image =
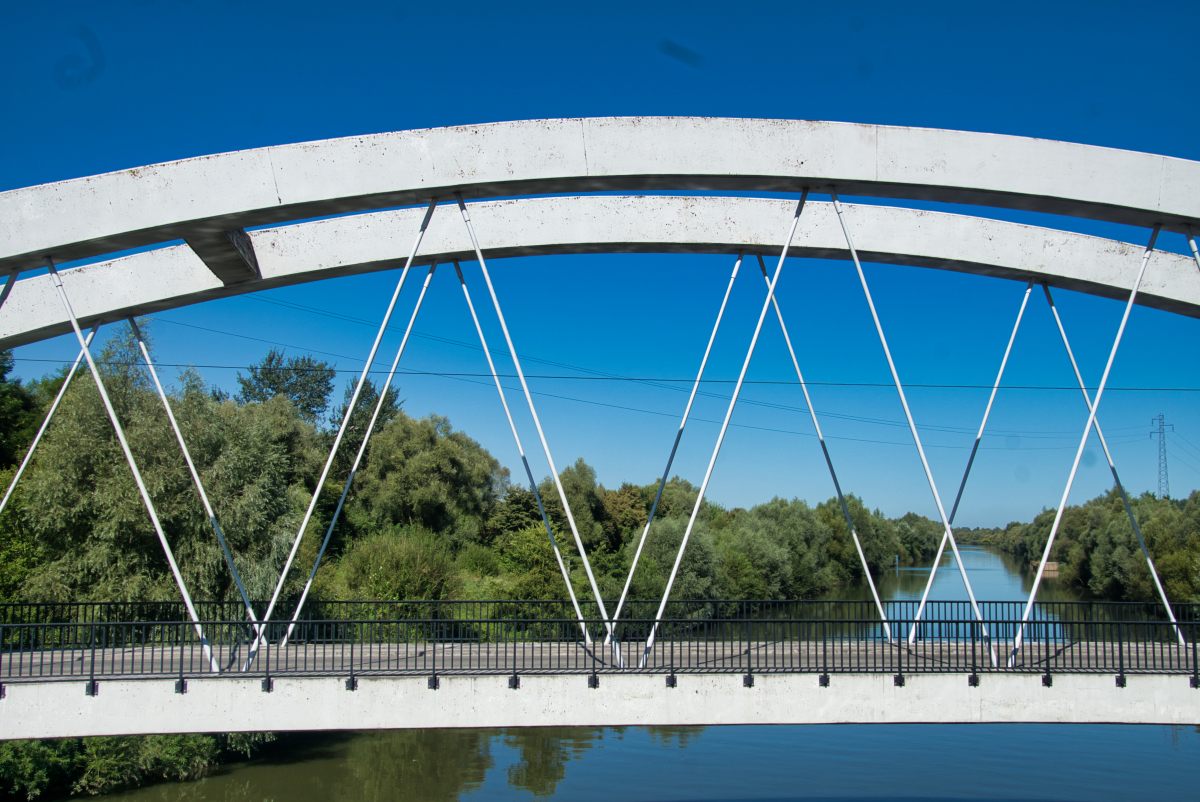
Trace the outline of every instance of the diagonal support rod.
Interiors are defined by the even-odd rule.
[[[608,616],[583,544],[570,508],[569,503],[546,439],[510,334],[471,220],[461,194],[456,192],[455,196],[486,284],[520,382],[561,502],[581,558],[609,639],[612,633],[612,623]]]
[[[308,595],[325,552],[362,459],[367,449],[369,440],[385,402],[401,358],[404,352],[434,274],[437,265],[435,261],[430,267],[421,289],[395,357],[391,365],[387,379],[383,383],[362,441],[357,452],[336,508],[331,518],[321,546],[295,609],[284,637],[280,641],[280,647],[285,646],[292,633]]]
[[[809,190],[804,189],[793,216],[773,278],[769,282],[768,293],[759,317],[715,445],[686,528],[652,627],[638,667],[644,666],[653,648],[654,642],[691,534],[703,503],[706,490],[710,480],[747,372],[779,278],[798,225]]]
[[[1190,226],[1186,226],[1187,237],[1191,251],[1199,269],[1200,267],[1200,249],[1198,249],[1194,234]]]
[[[1060,503],[1058,507],[1024,612],[1014,639],[1013,649],[1009,657],[1009,666],[1013,665],[1022,643],[1025,626],[1031,613],[1045,568],[1055,540],[1086,444],[1096,419],[1096,415],[1124,332],[1161,227],[1156,225],[1143,254],[1141,263],[1112,346],[1094,401],[1089,403],[1089,414]]]
[[[259,629],[257,620],[243,583],[206,492],[163,388],[140,329],[133,317],[129,317],[128,322],[136,340],[176,438],[179,444],[194,484],[218,540],[251,622],[256,636]]]
[[[437,204],[436,198],[430,202],[387,308],[344,416],[298,531],[263,619],[264,623],[269,622],[306,530],[318,503],[320,494],[332,465],[364,384],[367,379],[375,357],[416,254]],[[256,641],[247,661],[247,666],[253,660],[262,641],[261,635]]]
[[[772,294],[771,300],[780,324],[782,333],[790,355],[816,433],[845,518],[874,600],[880,614],[886,637],[891,643],[892,634],[885,609],[881,601],[842,490],[833,465],[829,451],[812,404],[808,388],[803,376],[776,297]],[[758,255],[759,267],[770,289],[771,283],[764,260]]]
[[[209,662],[211,670],[215,673],[221,672],[210,645],[203,633],[199,619],[139,469],[133,456],[120,423],[107,392],[71,305],[60,277],[51,258],[46,256],[46,263],[55,286],[97,386],[98,391],[117,438],[134,478],[140,495],[151,519],[152,523],[201,645],[205,659]]]
[[[997,657],[972,588],[958,551],[957,545],[923,448],[876,309],[837,194],[831,190],[831,198],[842,229],[879,337],[913,438],[938,510],[946,536],[948,537],[974,612],[980,622],[982,635],[989,646],[993,667],[997,662]]]
[[[9,275],[2,290],[0,290],[0,306],[1,308],[8,298],[14,286],[20,272],[19,268],[14,268],[9,274]]]
[[[989,417],[1016,337],[1024,315],[1033,286],[1033,282],[1029,282],[1023,296],[1016,321],[1006,347],[999,370],[986,406],[982,421],[963,475],[948,521],[952,526]],[[910,647],[914,644],[919,624],[935,579],[937,571],[947,543],[947,538],[944,532],[908,637]]]
[[[734,266],[694,383],[652,505],[648,516],[648,520],[640,539],[619,601],[614,616],[614,629],[618,624],[622,610],[633,580],[635,572],[666,484],[686,425],[706,367],[714,342],[743,259],[743,254],[739,253]]]
[[[1109,464],[1113,477],[1134,532],[1145,557],[1151,575],[1169,618],[1175,628],[1180,645],[1186,647],[1186,642],[1178,625],[1148,549],[1146,545],[1138,522],[1124,487],[1120,479],[1111,453],[1103,434],[1098,420],[1095,420],[1095,427],[1097,435]],[[1043,284],[1044,293],[1052,312],[1085,401],[1090,413],[1092,405],[1091,399],[1071,348],[1057,308],[1047,285]]]
[[[0,503],[0,513],[2,513],[10,499],[23,473],[31,461],[34,452],[47,429],[56,410],[64,396],[71,381],[84,357],[84,351],[81,350],[75,360],[67,374],[42,423],[31,443]],[[100,324],[98,322],[92,329],[85,340],[85,345],[90,345]]]
[[[488,346],[459,264],[456,260],[454,266],[470,313],[497,390],[531,488],[537,502],[539,511],[569,596],[579,622],[582,633],[586,643],[591,643],[591,637],[588,631],[564,562],[541,498],[540,492],[531,470],[501,384]]]

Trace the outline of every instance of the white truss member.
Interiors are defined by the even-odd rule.
[[[984,640],[988,641],[993,665],[997,662],[994,646],[991,646],[986,626],[959,554],[956,542],[933,477],[887,342],[856,250],[837,194],[831,189],[831,198],[840,223],[882,346],[913,438],[937,507],[945,532],[953,551],[975,615],[980,624]]]
[[[539,490],[530,467],[514,422],[485,337],[483,332],[460,266],[457,260],[454,264],[457,276],[496,387],[528,480],[538,506],[539,511],[570,599],[578,619],[585,642],[591,643],[591,637],[588,631],[564,562],[541,498]]]
[[[192,479],[222,550],[256,635],[259,629],[258,622],[233,558],[201,480],[162,386],[141,332],[133,317],[129,317],[128,322],[136,340],[176,438],[179,444]]]
[[[1200,268],[1200,248],[1199,250],[1191,226],[1187,226],[1187,237],[1193,256],[1198,268]]]
[[[263,622],[269,622],[305,532],[318,502],[320,494],[334,460],[364,384],[366,380],[398,299],[437,203],[436,198],[430,202],[386,310],[384,316],[340,425],[307,509],[263,618]],[[246,662],[246,667],[254,659],[266,633],[267,627],[263,626],[263,636],[257,638]]]
[[[623,590],[613,618],[615,628],[619,619],[647,538],[672,467],[679,444],[702,379],[718,330],[743,259],[743,254],[739,253],[734,266],[696,377],[688,400],[671,450],[652,505],[649,512],[647,523],[639,540]]]
[[[612,623],[608,616],[588,558],[571,511],[569,503],[546,439],[510,334],[471,220],[461,194],[456,192],[455,196],[485,281],[521,385],[561,502],[584,567],[608,636],[612,634]]]
[[[707,487],[709,482],[735,407],[766,316],[770,308],[773,295],[791,244],[793,240],[808,193],[805,188],[795,209],[773,278],[769,282],[768,293],[762,309],[720,430],[719,435],[698,492],[695,504],[683,536],[645,647],[638,667],[644,666],[653,648],[654,642],[690,537],[702,505]]]
[[[1100,423],[1096,419],[1095,429],[1113,476],[1114,482],[1121,496],[1123,504],[1148,566],[1152,578],[1168,616],[1175,629],[1180,645],[1186,647],[1186,642],[1177,623],[1171,606],[1156,570],[1153,560],[1145,543],[1138,521],[1129,501],[1126,491],[1119,477],[1112,455],[1101,430]],[[1085,401],[1090,413],[1092,406],[1091,399],[1071,348],[1060,316],[1048,286],[1043,284],[1045,295],[1052,312]]]
[[[890,643],[893,637],[885,609],[879,596],[855,527],[838,479],[821,429],[804,379],[776,297],[772,293],[771,301],[774,306],[789,353],[817,436],[841,507],[864,571],[864,575],[867,581],[882,621],[884,632]],[[770,289],[770,279],[762,257],[758,256],[760,269]]]
[[[23,473],[30,462],[35,451],[63,397],[84,356],[82,348],[68,372],[45,417],[30,445],[0,503],[0,513],[2,513],[10,499]],[[90,345],[100,325],[97,323],[90,331],[85,341],[85,345]]]
[[[204,656],[213,672],[220,671],[211,647],[205,636],[193,603],[177,565],[149,494],[126,439],[125,434],[110,400],[97,367],[91,354],[88,342],[83,335],[54,263],[50,257],[46,257],[46,264],[63,305],[97,386],[98,391],[119,443],[132,472],[137,488],[151,519],[152,523],[201,645]]]
[[[1034,282],[1029,282],[1024,293],[1016,321],[1009,339],[976,437],[951,511],[947,522],[952,526],[991,411],[1016,337],[1024,315]],[[921,618],[948,540],[944,532],[908,637],[908,642],[910,646],[914,643]]]
[[[379,394],[363,438],[360,444],[336,508],[332,516],[322,543],[285,634],[280,641],[280,647],[285,646],[292,633],[311,587],[355,476],[367,449],[368,443],[384,404],[402,356],[404,352],[434,274],[437,265],[435,261],[430,267],[386,379],[381,385]]]
[[[1161,227],[1155,226],[1143,254],[1140,267],[1132,288],[1093,403],[1089,402],[1089,414],[1065,488],[1052,525],[1027,603],[1014,639],[1013,648],[1009,658],[1009,666],[1013,665],[1021,647],[1025,627],[1035,602],[1037,593],[1078,469],[1089,436],[1124,332]]]

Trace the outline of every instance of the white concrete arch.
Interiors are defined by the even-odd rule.
[[[420,203],[459,191],[469,198],[603,191],[817,191],[835,184],[840,194],[930,200],[1032,210],[1177,230],[1200,223],[1200,162],[1093,146],[983,133],[795,120],[636,117],[520,121],[378,134],[272,147],[188,159],[0,193],[0,270],[37,268],[46,254],[63,262],[183,238],[224,284],[258,280],[260,267],[243,229],[341,213],[367,211]]]
[[[252,232],[247,236],[258,258],[261,280],[226,286],[188,246],[171,246],[63,272],[82,326],[260,290],[401,266],[424,209],[404,209],[335,218]],[[780,253],[780,230],[793,213],[794,201],[730,197],[582,196],[478,202],[471,205],[486,258],[579,253]],[[1124,300],[1134,280],[1142,246],[1060,231],[974,217],[861,204],[846,207],[854,220],[861,258],[878,263],[929,267],[1025,281],[1033,280],[1054,286]],[[48,275],[18,281],[0,316],[0,349],[67,333],[69,324]],[[1200,275],[1189,257],[1156,251],[1137,302],[1187,316],[1200,317]],[[809,203],[790,254],[802,257],[849,259],[846,245],[830,203]],[[445,208],[434,215],[415,263],[475,258],[456,210]]]

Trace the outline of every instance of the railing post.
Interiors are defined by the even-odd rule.
[[[264,625],[261,631],[265,633],[264,655],[265,663],[265,673],[261,687],[263,692],[269,693],[273,691],[273,684],[270,672],[270,667],[271,647],[269,629],[269,623],[266,623],[267,619],[264,618]]]
[[[175,683],[175,693],[184,695],[187,691],[187,684],[184,675],[184,645],[186,634],[184,627],[186,625],[180,624],[179,649],[179,663],[178,678]]]
[[[95,655],[95,623],[93,619],[90,625],[90,654],[89,679],[85,687],[85,695],[96,697],[98,688],[95,679],[94,671]]]
[[[1116,687],[1124,688],[1127,684],[1124,669],[1124,624],[1123,620],[1119,620],[1117,637],[1118,641],[1119,661],[1119,672],[1115,681]]]
[[[828,621],[826,617],[823,617],[821,622],[822,648],[822,671],[819,677],[819,687],[829,687],[830,683],[830,677],[828,671]],[[829,611],[826,609],[825,614],[827,615]]]
[[[971,672],[968,677],[968,683],[969,687],[979,687],[979,677],[977,671],[977,622],[973,621],[970,623],[971,641]]]
[[[436,670],[436,659],[437,655],[436,646],[436,635],[430,637],[433,627],[431,622],[426,622],[426,637],[428,644],[428,648],[431,654],[432,672],[426,683],[429,690],[437,690],[439,687],[439,681]]]
[[[1192,654],[1192,675],[1190,683],[1191,688],[1196,689],[1200,689],[1200,666],[1197,661],[1197,639],[1196,635],[1197,627],[1194,623],[1192,629],[1193,637],[1191,638]]]
[[[1048,619],[1043,620],[1044,640],[1044,652],[1045,672],[1042,677],[1042,685],[1045,687],[1052,687],[1053,678],[1050,669],[1050,623]]]
[[[358,682],[354,672],[354,654],[355,636],[353,623],[348,623],[349,630],[350,650],[350,661],[349,676],[345,683],[345,687],[347,691],[356,691],[358,688]]]

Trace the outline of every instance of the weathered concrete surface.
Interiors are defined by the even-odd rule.
[[[834,184],[841,194],[918,199],[996,206],[1094,218],[1147,227],[1160,222],[1170,229],[1200,223],[1200,162],[1085,145],[981,133],[795,120],[636,117],[519,121],[389,133],[296,144],[194,158],[0,193],[0,270],[36,267],[46,253],[63,262],[176,239],[201,241],[225,231],[335,214],[422,203],[460,191],[472,198],[572,192],[682,190],[773,191],[825,190]],[[217,249],[213,270],[223,271],[228,249]]]
[[[174,246],[62,272],[76,312],[85,326],[262,289],[402,266],[424,210],[410,209],[350,216],[257,231],[248,234],[262,279],[228,287],[186,246]],[[793,201],[725,197],[591,196],[480,202],[470,208],[487,259],[547,254],[621,252],[777,254],[795,206]],[[1045,281],[1053,286],[1124,300],[1135,278],[1143,246],[1054,230],[966,216],[851,203],[845,207],[862,258],[873,262],[930,267],[1012,279]],[[19,280],[0,315],[0,349],[69,332],[61,304],[47,276]],[[1143,305],[1200,318],[1200,276],[1190,258],[1159,251],[1150,262],[1138,301]],[[794,256],[849,259],[843,235],[829,203],[809,202],[790,251]],[[435,212],[416,263],[475,258],[459,214],[450,204]]]
[[[895,687],[891,675],[832,675],[830,687],[820,688],[816,675],[756,675],[753,688],[744,688],[741,675],[679,675],[676,689],[666,688],[663,675],[601,676],[599,689],[589,689],[584,675],[522,676],[519,690],[509,690],[506,676],[440,677],[440,690],[428,690],[426,677],[360,679],[357,692],[346,691],[343,678],[276,679],[273,693],[262,693],[259,680],[192,679],[185,695],[175,695],[173,681],[101,681],[95,698],[84,695],[84,682],[9,685],[0,706],[0,739],[148,733],[454,727],[871,723],[973,723],[996,722],[1200,724],[1200,691],[1191,689],[1186,676],[1128,676],[1127,688],[1117,688],[1112,675],[1055,675],[1052,687],[1044,688],[1039,675],[982,675],[979,687],[969,688],[966,675],[908,675],[904,687]]]

